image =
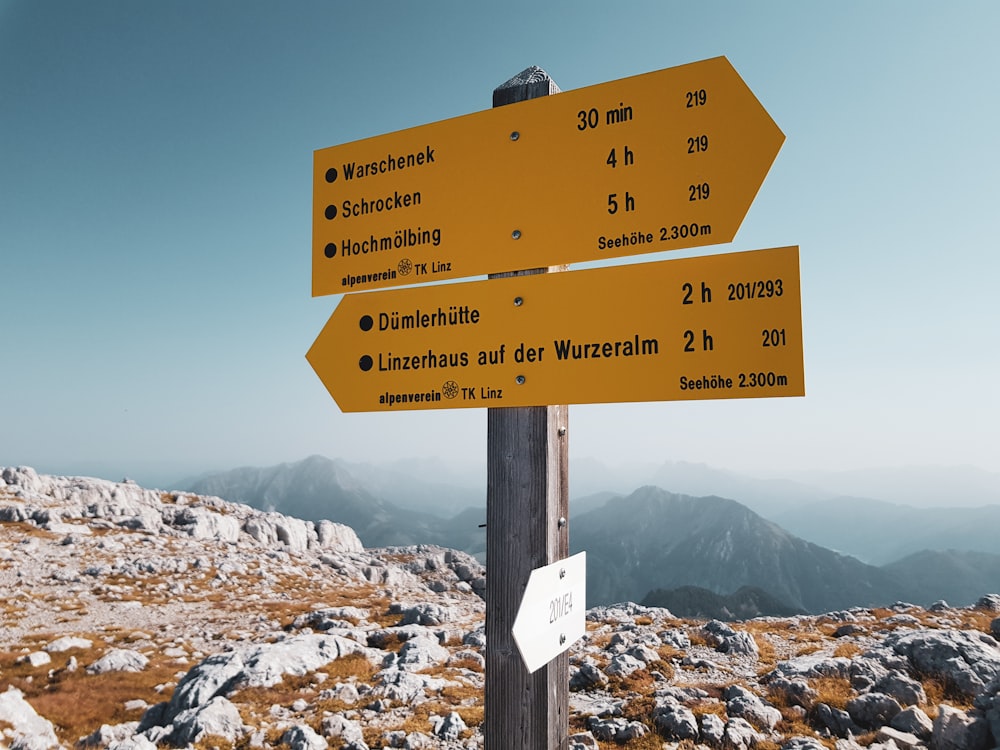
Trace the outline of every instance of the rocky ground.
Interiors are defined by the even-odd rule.
[[[485,571],[470,555],[434,547],[363,549],[352,529],[328,522],[316,524],[206,497],[85,478],[39,476],[29,468],[0,470],[0,747],[33,750],[72,746],[140,750],[156,747],[342,749],[482,748]],[[951,608],[942,602],[927,610],[904,604],[782,619],[767,618],[731,624],[677,619],[667,610],[627,604],[590,610],[586,638],[571,649],[571,749],[789,748],[987,750],[1000,743],[1000,596],[987,594],[972,608]]]

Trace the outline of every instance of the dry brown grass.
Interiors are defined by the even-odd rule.
[[[704,700],[698,702],[691,707],[691,711],[700,722],[702,716],[709,714],[717,716],[724,721],[727,720],[726,708],[725,704],[717,700],[710,701]]]
[[[57,736],[64,744],[72,746],[78,738],[91,733],[103,724],[113,724],[138,719],[137,715],[125,711],[124,702],[141,698],[151,705],[170,698],[169,692],[158,694],[154,687],[173,681],[177,665],[155,658],[142,672],[116,672],[90,676],[81,665],[75,672],[65,671],[70,656],[75,655],[82,666],[95,661],[103,651],[103,642],[100,647],[85,651],[75,650],[69,653],[52,654],[52,663],[36,668],[26,663],[16,664],[21,652],[3,652],[0,656],[0,692],[12,686],[20,690],[36,712],[53,722]]]
[[[965,629],[976,630],[987,634],[991,634],[990,626],[993,620],[999,616],[996,612],[987,612],[980,610],[969,610],[962,612],[961,620],[962,624]]]
[[[820,644],[814,643],[808,643],[798,648],[795,652],[796,656],[804,656],[820,652],[823,648]]]
[[[431,733],[431,715],[444,716],[452,712],[457,713],[469,728],[461,737],[467,739],[472,736],[474,729],[482,724],[484,717],[484,708],[481,691],[466,685],[459,686],[447,686],[441,690],[438,696],[434,699],[410,706],[408,715],[402,723],[390,728],[408,733],[414,732]],[[363,727],[364,740],[373,748],[383,747],[381,736],[386,727]]]
[[[464,669],[482,674],[485,670],[478,660],[471,658],[462,658],[449,663],[449,669],[459,670]]]
[[[643,737],[630,740],[624,743],[610,742],[598,742],[598,746],[603,750],[660,750],[663,746],[663,740],[656,732],[651,731]],[[677,747],[683,749],[683,744]]]
[[[767,633],[759,632],[752,632],[751,634],[757,645],[759,653],[758,670],[758,674],[763,674],[772,670],[776,667],[778,660],[777,652]]]
[[[236,744],[225,737],[218,735],[210,734],[206,734],[192,744],[195,750],[233,750]]]
[[[654,690],[655,680],[648,670],[653,668],[651,664],[662,664],[662,662],[653,662],[645,668],[638,669],[628,675],[613,675],[609,677],[608,689],[613,693],[632,693],[645,694],[650,693]]]
[[[11,534],[18,532],[25,537],[37,538],[50,540],[58,537],[58,535],[45,529],[39,527],[32,523],[25,521],[9,522],[3,524],[6,534]]]
[[[833,708],[845,710],[848,702],[853,697],[853,690],[849,679],[840,677],[820,677],[809,681],[811,686],[817,692],[816,703],[825,703]]]
[[[273,705],[289,706],[297,700],[302,699],[309,700],[315,697],[318,691],[318,684],[314,671],[303,675],[284,675],[281,682],[269,687],[261,687],[257,686],[239,688],[232,696],[234,702],[250,707],[269,707]]]
[[[917,679],[922,685],[926,694],[928,707],[933,707],[936,716],[937,705],[944,703],[963,710],[970,710],[973,706],[973,697],[961,691],[953,684],[935,675],[917,675]]]
[[[851,659],[860,654],[864,650],[858,643],[850,641],[839,643],[834,650],[833,655],[835,657],[842,657]]]
[[[661,659],[665,662],[669,663],[673,660],[681,660],[685,657],[686,653],[683,649],[679,649],[669,645],[663,645],[656,649]]]
[[[601,633],[587,634],[587,642],[595,647],[603,650],[609,646],[614,633],[612,632],[603,632]]]
[[[693,629],[687,632],[692,647],[693,646],[700,646],[714,648],[714,644],[709,639],[702,629]]]

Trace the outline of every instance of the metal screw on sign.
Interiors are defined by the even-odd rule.
[[[510,140],[512,141],[516,141],[520,138],[520,133],[517,131],[512,131],[510,135]]]
[[[519,230],[513,230],[512,235],[512,239],[516,240],[520,239],[521,235],[521,231]]]
[[[518,385],[522,385],[524,384],[526,380],[525,376],[521,375],[517,375],[519,376],[516,376],[515,381]]]

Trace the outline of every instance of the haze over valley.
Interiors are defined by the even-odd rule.
[[[980,472],[956,470],[918,472],[924,490],[950,499],[949,507],[916,507],[838,495],[824,487],[791,480],[754,478],[701,465],[678,463],[614,469],[592,460],[571,464],[570,481],[582,487],[571,495],[570,548],[588,551],[588,597],[594,604],[642,600],[652,592],[695,586],[708,594],[729,595],[744,587],[756,588],[773,598],[772,610],[819,612],[848,607],[885,605],[902,599],[926,606],[940,599],[967,605],[984,591],[1000,588],[1000,539],[993,530],[1000,527],[1000,480]],[[443,462],[401,462],[386,465],[356,464],[314,456],[299,462],[268,467],[245,467],[192,480],[181,488],[313,520],[327,519],[352,526],[367,547],[434,543],[466,551],[485,561],[485,475],[451,469]],[[977,487],[976,500],[992,499],[995,504],[963,508],[960,492],[948,489],[947,482]],[[905,487],[908,470],[896,472]],[[840,488],[850,479],[836,476]]]

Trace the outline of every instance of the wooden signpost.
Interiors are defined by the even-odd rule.
[[[343,412],[487,406],[487,539],[485,739],[488,750],[565,750],[568,742],[568,647],[582,632],[584,558],[568,556],[568,403],[804,396],[798,248],[791,247],[562,273],[566,264],[732,241],[785,137],[726,59],[722,57],[563,93],[542,69],[529,68],[494,91],[492,110],[316,151],[313,181],[313,296],[336,294],[488,274],[489,280],[344,296],[306,357]]]

